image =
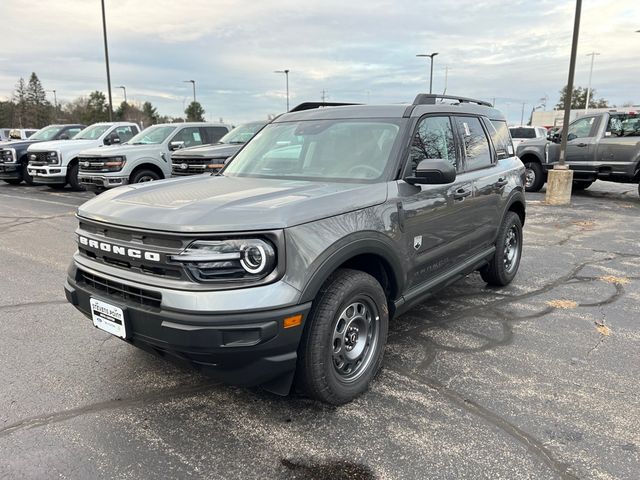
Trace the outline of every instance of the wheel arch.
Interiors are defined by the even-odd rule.
[[[523,226],[524,226],[526,218],[526,203],[524,194],[519,190],[515,190],[509,198],[506,203],[505,208],[503,212],[502,219],[509,212],[515,212],[519,217]]]
[[[301,302],[313,301],[320,289],[334,272],[341,268],[349,268],[366,272],[371,275],[379,281],[387,297],[390,310],[389,313],[392,317],[394,302],[399,297],[403,289],[404,281],[402,263],[395,253],[392,246],[385,241],[368,238],[355,240],[346,244],[326,257],[310,277],[302,291]]]
[[[129,175],[130,182],[135,175],[137,173],[142,170],[150,170],[154,172],[159,175],[160,179],[165,179],[166,177],[164,173],[161,168],[156,165],[152,163],[146,162],[142,162],[133,169]]]

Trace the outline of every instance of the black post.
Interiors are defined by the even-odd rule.
[[[432,87],[433,73],[433,69],[434,57],[433,53],[430,57],[431,61],[430,70],[430,88],[429,92],[431,95],[432,91]]]
[[[567,145],[568,129],[570,118],[574,77],[578,43],[581,9],[582,0],[576,0],[576,7],[573,34],[569,73],[565,97],[564,114],[559,161],[558,163],[561,167],[565,167],[566,147]]]
[[[108,90],[109,108],[109,121],[112,121],[112,113],[113,109],[112,104],[112,98],[110,77],[109,60],[107,38],[106,22],[105,9],[105,5],[104,0],[101,0],[102,14],[103,30],[104,40],[105,56],[107,79]]]
[[[284,70],[286,78],[286,103],[287,111],[288,113],[290,109],[289,102],[289,70],[287,69],[285,70]]]

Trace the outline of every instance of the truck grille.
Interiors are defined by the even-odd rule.
[[[39,166],[53,164],[57,164],[57,156],[53,161],[49,156],[49,152],[29,152],[28,159],[29,159],[29,163],[35,166]],[[37,158],[32,159],[34,155]]]
[[[104,163],[105,159],[98,157],[79,157],[78,160],[80,171],[102,171],[104,168]]]
[[[207,172],[212,173],[216,173],[223,166],[225,159],[219,158],[214,159],[199,157],[183,157],[181,156],[172,160],[172,173],[175,175],[188,175],[199,174]],[[210,164],[219,164],[220,168],[206,168]]]
[[[157,308],[160,308],[161,302],[161,294],[157,292],[130,286],[96,275],[92,274],[81,269],[78,269],[78,277],[76,280],[87,287],[103,294],[108,297],[127,302],[131,302],[139,305]]]

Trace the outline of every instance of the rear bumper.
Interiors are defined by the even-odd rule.
[[[31,175],[36,183],[49,184],[62,184],[66,183],[67,167],[58,165],[48,166],[33,165],[29,164],[27,168],[29,175]]]
[[[67,300],[90,319],[90,298],[97,298],[123,308],[128,335],[127,342],[162,356],[169,356],[192,365],[207,375],[226,383],[244,386],[262,385],[286,377],[290,383],[297,362],[297,350],[306,317],[311,307],[310,303],[265,311],[196,313],[138,304],[112,295],[105,291],[94,288],[83,281],[76,268],[72,266],[64,286]],[[303,314],[303,323],[299,326],[287,329],[283,328],[283,319],[296,314]]]
[[[78,177],[79,182],[86,188],[90,190],[93,189],[105,189],[118,187],[129,183],[129,178],[125,176],[115,176],[97,175],[80,171]]]

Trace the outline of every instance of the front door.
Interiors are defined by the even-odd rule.
[[[458,264],[468,255],[465,238],[469,233],[470,226],[469,221],[473,214],[467,207],[473,196],[473,181],[462,172],[461,154],[455,138],[452,120],[449,116],[425,116],[418,122],[410,151],[408,175],[412,175],[420,161],[432,159],[445,159],[454,164],[460,174],[454,183],[443,185],[410,185],[403,181],[399,181],[399,193],[402,204],[405,228],[404,235],[410,267],[407,278],[409,289],[417,287]]]

